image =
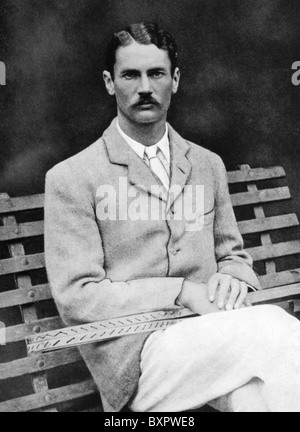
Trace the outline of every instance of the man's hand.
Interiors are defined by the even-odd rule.
[[[196,283],[192,281],[185,279],[182,290],[179,296],[176,301],[177,306],[182,306],[188,308],[196,314],[201,315],[205,315],[211,313],[219,312],[220,310],[215,302],[210,302],[208,294],[208,286],[205,284]]]
[[[244,306],[244,305],[248,306],[247,301],[248,288],[246,283],[234,278],[229,275],[217,273],[213,276],[212,276],[208,283],[208,293],[209,299],[211,303],[217,303],[219,309],[229,311],[234,309],[238,309]]]
[[[239,309],[240,307],[251,306],[247,299],[248,289],[246,284],[228,275],[216,273],[207,284],[201,284],[193,282],[189,280],[184,280],[183,288],[176,302],[180,306],[186,307],[188,308],[197,314],[204,315],[226,310]]]

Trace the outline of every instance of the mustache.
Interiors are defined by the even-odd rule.
[[[140,106],[147,104],[153,104],[157,106],[160,104],[150,95],[146,95],[141,97],[140,98],[137,103],[134,104],[135,107]]]

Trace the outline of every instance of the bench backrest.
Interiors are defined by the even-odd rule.
[[[11,198],[5,194],[0,194],[0,320],[6,325],[6,346],[0,346],[0,412],[25,411],[96,411],[101,410],[101,401],[94,384],[76,348],[39,355],[27,355],[25,336],[61,328],[63,324],[57,314],[46,277],[43,247],[43,215],[44,195],[38,195],[16,198]],[[299,225],[297,215],[279,209],[281,203],[291,198],[288,187],[277,185],[285,175],[284,169],[280,167],[264,169],[251,169],[247,166],[242,166],[239,170],[228,173],[232,202],[236,212],[240,230],[245,240],[246,247],[254,258],[263,288],[271,288],[260,293],[260,301],[285,302],[298,296],[300,291],[300,269],[297,269],[297,254],[300,254],[300,240],[282,241],[273,243],[274,233],[292,230]],[[281,260],[290,255],[295,262],[295,270],[285,269],[281,261],[279,265],[281,271],[277,271],[277,260]],[[275,215],[268,214],[274,209]]]

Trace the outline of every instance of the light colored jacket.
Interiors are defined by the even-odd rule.
[[[228,191],[226,170],[220,158],[215,154],[183,139],[170,126],[169,133],[171,156],[171,188],[176,184],[176,191],[168,197],[160,196],[152,187],[160,184],[147,166],[122,138],[117,129],[115,120],[99,140],[84,151],[54,167],[47,175],[46,184],[45,229],[45,245],[47,272],[56,304],[64,322],[68,325],[79,324],[148,311],[176,309],[175,301],[181,290],[185,278],[201,283],[206,282],[217,271],[229,274],[257,288],[259,283],[252,269],[252,259],[243,249],[243,242],[238,230]],[[140,374],[139,364],[141,352],[149,333],[124,337],[105,343],[89,345],[81,348],[81,352],[99,388],[105,411],[118,411],[126,405],[135,392]],[[124,189],[119,190],[120,178],[132,193],[127,206],[135,206],[137,198],[133,192],[137,193],[142,206],[151,199],[152,205],[160,207],[169,217],[161,217],[156,220],[132,220],[117,211],[124,205]],[[188,186],[204,186],[204,203],[194,221],[183,218],[176,218],[176,204],[187,195]],[[116,211],[117,221],[98,216],[105,210],[105,201]],[[113,192],[107,195],[103,192],[108,186]]]

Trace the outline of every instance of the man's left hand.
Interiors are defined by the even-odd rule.
[[[246,283],[232,277],[232,276],[225,274],[217,273],[208,281],[208,290],[209,300],[212,302],[216,302],[219,308],[219,309],[228,311],[241,308],[241,307],[250,306],[250,304],[247,300],[248,288]]]

